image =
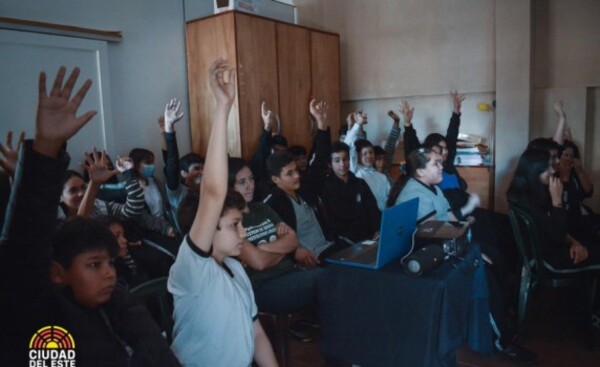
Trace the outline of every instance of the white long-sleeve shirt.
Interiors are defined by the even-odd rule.
[[[350,169],[356,176],[365,180],[376,199],[379,210],[383,211],[386,207],[386,202],[388,198],[391,187],[390,183],[386,176],[378,171],[373,167],[367,167],[358,163],[358,153],[355,148],[354,144],[357,138],[360,127],[359,124],[355,124],[347,133],[343,141],[350,147]]]

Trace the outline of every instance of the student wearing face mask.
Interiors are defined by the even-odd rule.
[[[135,148],[129,153],[134,165],[134,172],[140,184],[144,191],[145,205],[145,210],[137,225],[138,233],[133,235],[135,240],[141,240],[145,243],[149,244],[174,259],[177,252],[178,242],[175,238],[176,234],[174,227],[169,221],[166,213],[162,196],[154,176],[155,172],[154,159],[154,155],[151,151],[141,148]]]
[[[151,215],[155,217],[163,217],[164,211],[163,200],[155,179],[154,176],[155,172],[154,155],[151,151],[141,148],[135,148],[129,152],[129,157],[133,160],[136,177],[139,179],[140,185],[144,190],[144,194],[146,206]]]

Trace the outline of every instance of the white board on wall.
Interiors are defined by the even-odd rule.
[[[4,142],[7,131],[13,131],[15,140],[20,131],[24,131],[27,138],[33,138],[38,94],[39,72],[46,71],[46,82],[49,93],[56,73],[61,65],[66,66],[68,71],[65,80],[75,66],[80,68],[81,72],[73,93],[78,90],[86,79],[91,79],[93,83],[78,111],[78,116],[89,110],[96,110],[97,114],[74,138],[69,141],[67,149],[72,158],[71,167],[76,167],[81,160],[83,152],[92,148],[112,150],[111,143],[114,139],[111,115],[107,51],[106,41],[101,41],[10,30],[0,30],[0,98],[2,102],[0,110],[0,139]]]

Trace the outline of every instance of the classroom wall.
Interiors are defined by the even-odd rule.
[[[112,116],[114,124],[115,146],[120,147],[110,155],[127,154],[132,147],[146,147],[155,153],[158,172],[162,172],[162,161],[160,153],[160,138],[156,121],[168,100],[175,97],[182,101],[184,111],[188,112],[188,103],[183,4],[182,0],[105,0],[101,1],[85,0],[57,0],[47,1],[25,0],[14,1],[8,0],[0,0],[0,13],[2,17],[15,18],[76,26],[95,29],[122,31],[123,36],[122,43],[108,43],[108,51]],[[179,148],[184,153],[190,150],[189,124],[187,116],[177,125]],[[34,85],[19,88],[38,88]]]
[[[445,131],[452,106],[446,92],[455,88],[467,94],[461,132],[486,134],[495,120],[496,158],[495,209],[506,211],[505,195],[518,157],[532,137],[551,134],[555,122],[552,110],[553,100],[560,98],[569,104],[567,111],[580,144],[588,143],[585,152],[593,177],[600,177],[600,170],[595,168],[600,156],[592,147],[590,133],[598,134],[598,89],[600,75],[600,3],[596,0],[484,0],[405,0],[401,1],[381,0],[368,1],[352,0],[296,0],[300,24],[341,33],[342,114],[362,107],[375,122],[366,127],[369,138],[377,142],[384,140],[390,125],[386,112],[404,98],[415,104],[415,125],[421,137],[432,131]],[[475,110],[478,102],[490,102],[495,99],[498,105],[494,115]],[[596,194],[592,201],[597,208],[600,195]]]
[[[573,136],[583,155],[584,166],[596,184],[596,194],[586,202],[600,212],[600,150],[598,146],[600,139],[600,104],[598,90],[600,86],[600,2],[596,0],[539,0],[534,2],[535,23],[534,34],[534,78],[535,82],[533,115],[530,128],[531,137],[553,135],[557,120],[552,107],[556,101],[562,101],[567,115],[567,123],[571,128]]]

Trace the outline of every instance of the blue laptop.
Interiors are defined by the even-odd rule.
[[[378,241],[370,240],[366,240],[355,244],[331,255],[326,261],[335,264],[359,267],[371,269],[379,269],[396,259],[404,257],[412,251],[414,235],[416,227],[417,214],[419,199],[417,198],[410,200],[386,209],[383,211],[381,220],[380,235]]]

